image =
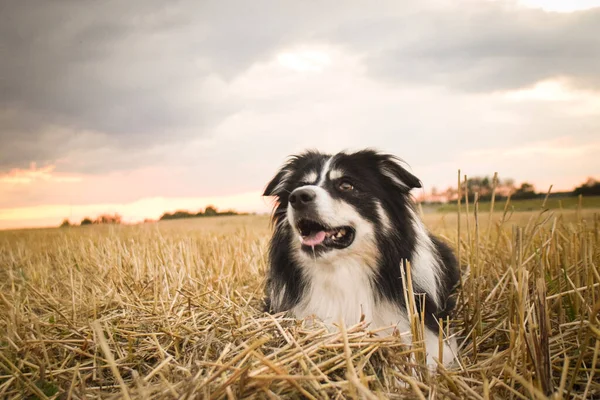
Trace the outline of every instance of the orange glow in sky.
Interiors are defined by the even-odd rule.
[[[112,214],[117,213],[123,217],[123,221],[127,223],[137,223],[148,219],[157,220],[163,213],[184,210],[192,212],[197,212],[209,205],[216,206],[220,211],[231,210],[246,212],[269,213],[272,205],[271,199],[262,197],[261,190],[224,196],[194,197],[146,197],[135,201],[124,203],[96,203],[73,205],[65,204],[38,205],[22,207],[0,208],[0,229],[58,226],[65,218],[76,224],[86,217],[93,218],[105,213]],[[33,165],[30,170],[22,171],[13,171],[8,175],[0,177],[0,184],[13,186],[34,185],[36,181],[51,181],[60,191],[60,183],[75,183],[84,181],[82,177],[57,177],[52,174],[53,168],[49,167],[37,169]],[[550,184],[554,184],[554,191],[572,189],[573,181],[556,182],[549,179],[539,183],[535,186],[540,190],[545,190]],[[544,148],[539,149],[516,149],[512,152],[517,155],[530,151],[550,151],[555,155],[560,155],[558,150],[552,147]],[[572,150],[564,149],[567,156],[572,155]],[[580,177],[576,182],[581,183],[585,177]]]
[[[56,226],[67,217],[72,223],[78,223],[84,218],[88,217],[92,218],[105,213],[112,214],[117,213],[123,216],[123,221],[127,223],[141,222],[147,219],[157,220],[163,213],[184,210],[197,212],[209,205],[215,206],[221,211],[232,209],[241,212],[256,212],[261,213],[269,211],[270,205],[268,199],[263,199],[260,192],[251,192],[231,196],[192,198],[167,198],[163,197],[147,198],[124,204],[102,204],[70,205],[66,204],[11,208],[7,209],[0,209],[0,229],[46,226]]]

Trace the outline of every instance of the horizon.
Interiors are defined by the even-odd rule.
[[[330,4],[284,4],[267,0],[256,3],[198,3],[184,0],[170,5],[133,0],[125,10],[118,2],[95,4],[61,1],[39,5],[19,1],[0,6],[0,48],[5,49],[0,74],[3,78],[0,94],[0,229],[58,226],[65,218],[76,221],[106,213],[119,213],[128,224],[179,210],[197,210],[208,205],[244,212],[270,213],[271,201],[260,194],[287,157],[312,147],[328,153],[372,147],[401,157],[425,186],[414,194],[455,187],[457,170],[469,176],[494,176],[532,183],[540,193],[553,185],[553,192],[572,190],[590,177],[600,179],[600,78],[600,53],[594,52],[600,32],[600,0],[553,1],[531,0],[429,0],[416,4],[387,1],[366,9],[360,2],[348,2],[343,10]]]
[[[262,191],[227,197],[215,197],[203,199],[205,206],[196,205],[199,199],[195,198],[185,199],[171,199],[167,200],[163,198],[151,199],[143,199],[147,203],[152,203],[153,199],[158,202],[151,212],[147,210],[139,211],[140,202],[135,202],[131,205],[87,205],[81,206],[84,211],[76,211],[74,217],[73,206],[57,205],[54,210],[69,208],[69,216],[62,217],[58,216],[47,217],[47,224],[40,224],[39,219],[31,219],[31,224],[23,223],[22,216],[13,226],[11,223],[10,214],[3,214],[4,210],[0,210],[0,231],[5,230],[57,228],[65,220],[75,227],[84,219],[94,219],[102,215],[113,215],[117,214],[122,217],[122,224],[136,224],[148,222],[158,222],[163,215],[181,211],[193,213],[203,212],[208,207],[215,207],[219,212],[234,211],[240,214],[244,213],[262,215],[270,215],[274,199],[262,196]],[[432,187],[428,192],[424,188],[413,190],[411,193],[416,203],[440,202],[432,192],[436,190],[442,192],[449,189],[457,189],[450,185],[445,188],[438,188]],[[247,198],[262,198],[262,206],[257,208],[241,209],[233,207],[221,207],[218,202],[222,200],[224,204],[236,204],[240,197]],[[551,194],[572,192],[575,188],[584,184],[594,177],[588,177],[587,179],[569,189],[556,190],[552,185]],[[166,204],[170,202],[179,204],[173,208],[160,211],[160,204]],[[534,185],[536,194],[542,194],[548,192]],[[523,183],[532,183],[528,181],[515,182],[514,189],[518,188]],[[129,215],[122,212],[130,212],[134,209],[138,211]],[[21,215],[26,214],[26,211],[16,212]]]

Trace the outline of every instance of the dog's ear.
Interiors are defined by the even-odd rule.
[[[284,166],[273,178],[266,187],[264,191],[263,196],[280,196],[287,179],[291,176],[291,170]]]
[[[401,166],[402,160],[390,155],[386,155],[380,164],[381,172],[386,176],[398,187],[406,191],[407,192],[414,188],[421,188],[422,184],[420,180]]]

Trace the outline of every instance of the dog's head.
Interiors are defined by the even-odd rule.
[[[266,187],[264,196],[276,196],[277,203],[274,215],[275,222],[279,227],[287,223],[294,237],[291,244],[303,254],[312,257],[321,257],[340,251],[362,251],[375,240],[375,231],[392,229],[389,209],[392,213],[398,200],[406,200],[411,189],[421,187],[420,180],[402,167],[398,158],[371,150],[364,150],[354,153],[339,153],[332,156],[312,151],[291,157]]]

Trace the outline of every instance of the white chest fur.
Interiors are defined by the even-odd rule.
[[[403,341],[410,343],[410,325],[405,311],[387,301],[376,301],[375,294],[371,285],[372,269],[355,259],[350,258],[336,259],[335,265],[325,262],[317,262],[313,260],[314,265],[304,265],[304,272],[309,279],[310,287],[304,294],[303,299],[291,311],[298,318],[314,317],[331,326],[342,321],[348,327],[357,324],[363,314],[366,322],[370,323],[370,329],[390,327],[379,334],[391,334],[394,328],[402,334]],[[425,329],[425,342],[427,350],[427,363],[433,366],[437,365],[433,359],[438,356],[438,333]],[[452,337],[443,347],[445,365],[451,363],[456,353],[456,340]]]
[[[405,314],[396,306],[384,301],[376,301],[371,283],[372,269],[368,266],[354,260],[347,258],[342,260],[336,260],[335,265],[319,262],[309,266],[305,265],[305,271],[310,283],[310,287],[299,304],[291,310],[298,319],[313,316],[328,324],[338,323],[342,320],[346,326],[351,326],[359,322],[362,314],[372,328],[401,324],[400,329],[407,327]]]

